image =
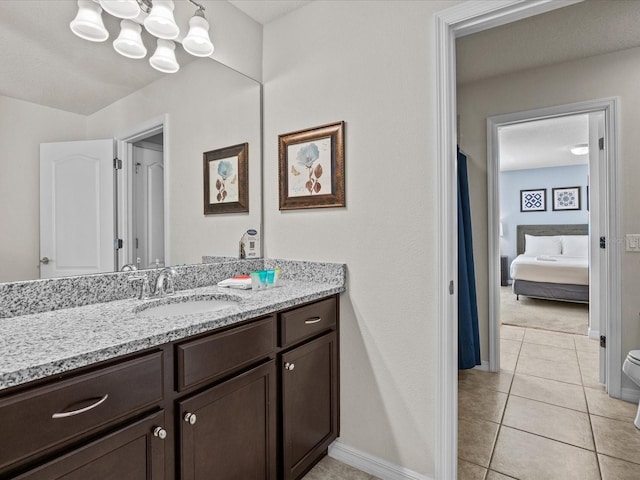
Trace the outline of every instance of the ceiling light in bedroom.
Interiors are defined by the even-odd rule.
[[[575,155],[585,155],[589,153],[589,148],[587,144],[581,144],[570,148],[571,153]]]

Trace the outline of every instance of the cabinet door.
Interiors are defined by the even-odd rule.
[[[182,480],[276,480],[276,375],[275,362],[273,360],[179,403],[180,425],[180,468]]]
[[[332,332],[282,355],[281,359],[282,375],[282,388],[283,456],[284,480],[295,480],[311,466],[337,436],[338,428],[338,378],[336,333]]]
[[[90,479],[111,480],[164,480],[164,466],[165,446],[168,439],[162,439],[160,434],[154,435],[157,427],[164,428],[164,412],[161,411],[103,437],[41,466],[14,478],[18,480],[86,480]]]

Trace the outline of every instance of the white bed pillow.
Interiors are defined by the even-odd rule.
[[[561,236],[536,236],[525,234],[525,255],[535,256],[540,255],[560,255],[562,252],[562,240]]]
[[[566,256],[575,257],[588,257],[588,235],[566,235],[562,237],[562,255]]]

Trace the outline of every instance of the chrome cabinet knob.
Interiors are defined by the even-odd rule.
[[[158,439],[164,440],[167,436],[167,431],[163,428],[158,426],[153,430],[153,434],[154,436],[160,438]]]
[[[49,263],[50,261],[50,259],[46,256],[41,259],[40,258],[40,263],[45,264],[45,265]]]
[[[295,366],[295,364],[293,363],[285,362],[284,367],[285,369],[290,371],[294,370]]]
[[[196,414],[192,413],[186,413],[184,416],[184,421],[192,425],[193,425],[196,423],[197,419]]]

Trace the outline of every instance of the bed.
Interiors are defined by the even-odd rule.
[[[588,233],[588,224],[577,224],[573,225],[517,225],[517,257],[510,265],[510,274],[513,281],[513,291],[518,300],[520,295],[537,298],[584,303],[589,303]]]

